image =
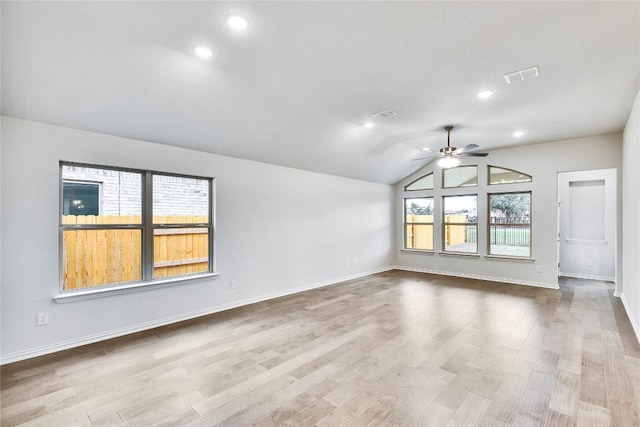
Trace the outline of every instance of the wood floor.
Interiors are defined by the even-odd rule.
[[[356,280],[72,350],[2,367],[2,427],[24,424],[44,426],[94,425],[267,426],[353,426],[376,425],[429,426],[640,426],[640,348],[619,299],[613,297],[610,283],[564,279],[560,291],[398,271],[392,271]]]

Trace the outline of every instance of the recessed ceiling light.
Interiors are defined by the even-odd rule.
[[[363,124],[364,127],[368,129],[370,129],[374,127],[374,123],[370,122],[367,122]]]
[[[213,55],[213,51],[209,48],[205,46],[195,46],[194,48],[194,52],[199,58],[204,59],[208,59]]]
[[[513,133],[514,138],[515,137],[522,137],[524,135],[524,131],[520,130],[518,130]]]
[[[479,98],[484,99],[488,98],[492,96],[494,92],[491,90],[486,90],[479,92],[477,95]]]
[[[248,26],[249,22],[247,18],[240,14],[236,13],[232,13],[226,17],[226,21],[229,26],[235,30],[241,31],[245,30]]]

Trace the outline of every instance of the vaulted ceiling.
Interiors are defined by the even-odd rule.
[[[2,115],[194,149],[302,169],[383,183],[395,183],[428,162],[414,160],[425,146],[434,150],[446,143],[445,124],[456,126],[451,136],[453,145],[479,144],[480,150],[622,131],[640,82],[640,3],[636,2],[67,2],[2,2]],[[504,74],[537,65],[541,74],[533,79],[506,84]],[[243,32],[234,31],[224,21],[230,12],[239,12],[249,18],[249,27]],[[209,45],[214,55],[206,61],[193,55],[194,45]],[[370,115],[388,108],[398,114],[377,120]],[[493,96],[483,100],[476,95],[483,90],[493,90]],[[375,125],[369,130],[362,125],[369,120]],[[515,130],[523,130],[524,136],[513,137]]]

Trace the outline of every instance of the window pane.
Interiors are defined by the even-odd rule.
[[[433,224],[406,224],[406,249],[410,249],[433,250]]]
[[[443,198],[445,218],[446,223],[477,223],[477,195],[466,195],[464,196],[447,196]]]
[[[427,198],[419,198],[405,199],[405,218],[406,222],[433,222],[433,197]]]
[[[443,182],[445,188],[451,188],[462,187],[477,186],[477,166],[463,166],[449,169],[443,169]]]
[[[71,182],[67,181],[63,183],[63,215],[99,215],[100,207],[99,193],[100,191],[100,184],[96,183],[91,183]]]
[[[477,225],[445,225],[445,236],[444,234],[445,251],[472,253],[477,253]]]
[[[520,172],[504,168],[489,166],[489,184],[498,184],[513,183],[532,182],[532,176]]]
[[[63,232],[63,289],[68,290],[135,281],[141,280],[141,229],[128,229],[126,230],[72,230]]]
[[[489,232],[490,245],[489,252],[492,255],[498,255],[522,257],[530,257],[530,225],[514,226],[491,225]]]
[[[140,224],[142,208],[142,177],[141,173],[90,167],[63,165],[62,170],[63,187],[62,204],[63,218],[61,223],[70,224],[81,223],[83,216],[92,215],[99,215],[103,218],[96,223],[115,224]]]
[[[419,178],[406,186],[405,191],[425,190],[429,189],[433,189],[433,173],[430,173],[420,178]]]
[[[188,178],[175,176],[159,175],[153,175],[153,220],[155,224],[196,223],[208,223],[209,203],[209,180],[205,179]]]
[[[209,271],[209,228],[195,227],[193,228],[162,228],[154,230],[154,278],[176,276]]]
[[[509,193],[505,194],[489,194],[490,224],[530,224],[531,193]]]
[[[489,255],[495,255],[526,257],[531,257],[530,227],[531,219],[531,193],[521,193],[489,194],[490,223],[489,232]]]

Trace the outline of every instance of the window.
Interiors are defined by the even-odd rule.
[[[445,252],[472,253],[477,253],[477,195],[464,195],[460,196],[443,196],[444,221],[443,238]]]
[[[443,187],[448,188],[469,187],[478,185],[477,174],[477,166],[473,165],[474,166],[463,166],[447,169],[443,169]]]
[[[423,176],[417,179],[405,186],[404,190],[409,191],[426,190],[433,189],[434,184],[433,181],[433,172]]]
[[[157,174],[153,174],[153,236],[154,260],[153,277],[168,277],[209,271],[209,247],[210,236],[209,204],[210,180],[202,178],[191,178]]]
[[[425,197],[423,198],[413,198],[405,199],[405,249],[422,250],[433,250],[433,197]]]
[[[489,255],[531,258],[531,192],[525,192],[521,193],[511,193],[489,194],[488,199],[490,216],[489,221]]]
[[[63,181],[63,215],[99,215],[100,211],[100,183],[93,182]]]
[[[62,289],[66,291],[195,274],[213,271],[212,253],[213,237],[212,216],[212,179],[163,174],[149,171],[140,171],[61,163],[61,219],[60,226],[62,255],[61,260]]]
[[[517,183],[532,182],[532,176],[514,170],[493,166],[488,166],[489,182],[490,185],[498,184]]]

